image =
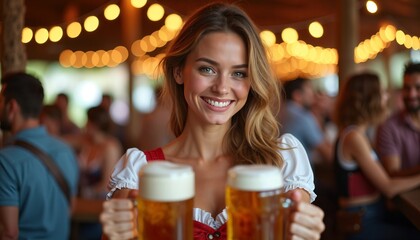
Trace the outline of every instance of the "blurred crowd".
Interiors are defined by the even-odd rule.
[[[419,231],[392,205],[391,199],[400,193],[420,186],[420,63],[409,63],[404,70],[402,88],[397,90],[388,90],[375,72],[358,72],[341,82],[342,86],[337,96],[331,96],[321,89],[317,88],[310,79],[300,78],[280,83],[284,98],[278,116],[281,133],[291,133],[300,141],[307,152],[314,172],[317,197],[315,204],[324,209],[326,229],[322,239],[336,239],[340,236],[346,236],[352,239],[366,239],[373,231],[380,232],[389,237],[395,235],[407,239],[419,235]],[[79,126],[74,123],[68,113],[68,107],[71,100],[66,93],[59,93],[52,103],[43,105],[39,119],[49,134],[62,140],[72,148],[75,154],[79,170],[77,198],[104,200],[107,192],[108,181],[116,163],[126,150],[133,147],[150,150],[168,143],[174,136],[169,130],[169,118],[171,105],[160,98],[160,87],[155,92],[158,100],[156,107],[150,114],[139,114],[140,135],[136,145],[128,145],[125,139],[128,129],[114,122],[110,116],[110,107],[113,101],[111,94],[104,94],[100,104],[86,110],[87,120],[85,126]],[[362,230],[351,232],[341,232],[337,213],[343,211],[349,213],[359,212],[363,209]],[[78,227],[80,239],[101,239],[101,225],[98,223]],[[370,213],[375,217],[367,216],[366,212]]]

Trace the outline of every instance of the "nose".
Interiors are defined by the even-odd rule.
[[[419,94],[415,87],[414,86],[410,86],[405,89],[406,90],[406,94],[409,98],[413,98],[417,97],[418,93]]]
[[[228,93],[229,87],[229,81],[228,76],[222,74],[220,75],[216,78],[212,87],[212,91],[213,91],[217,93],[222,95],[226,95]]]

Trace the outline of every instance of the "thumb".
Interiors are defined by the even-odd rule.
[[[130,199],[134,199],[137,198],[138,194],[138,190],[131,190],[128,195],[129,200]]]
[[[300,202],[302,199],[302,193],[296,189],[294,190],[292,190],[289,196],[290,199],[294,202]]]

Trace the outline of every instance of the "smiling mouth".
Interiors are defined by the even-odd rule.
[[[216,101],[209,99],[205,99],[203,100],[212,106],[217,107],[225,107],[229,105],[232,101],[228,100],[229,101]]]

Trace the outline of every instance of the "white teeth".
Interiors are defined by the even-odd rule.
[[[218,107],[225,107],[229,105],[230,103],[230,101],[223,102],[213,101],[215,100],[206,99],[206,102],[213,106]]]

